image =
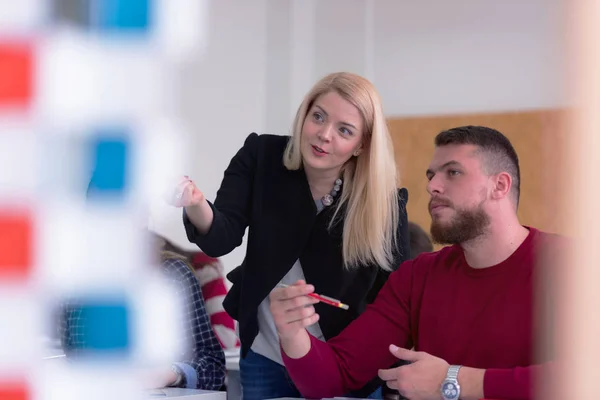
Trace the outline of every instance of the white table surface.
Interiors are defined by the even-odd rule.
[[[212,391],[177,388],[164,388],[162,389],[150,390],[146,392],[146,399],[150,400],[163,399],[172,399],[176,398],[179,400],[226,400],[227,396],[226,392]]]

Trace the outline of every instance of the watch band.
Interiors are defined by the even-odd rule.
[[[448,369],[446,377],[442,383],[441,390],[441,395],[444,400],[459,400],[461,391],[460,385],[458,381],[458,374],[461,367],[460,365],[451,365]]]
[[[446,379],[456,380],[457,382],[458,378],[458,374],[461,367],[460,365],[451,365],[448,369]]]

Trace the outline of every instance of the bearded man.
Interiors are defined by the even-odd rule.
[[[404,262],[390,277],[373,304],[340,334],[324,343],[312,337],[305,328],[319,320],[312,305],[317,301],[307,295],[315,289],[301,280],[286,288],[275,289],[271,294],[271,308],[281,341],[283,361],[292,380],[306,398],[316,398],[340,396],[363,385],[377,375],[390,387],[409,399],[432,400],[481,399],[533,399],[535,384],[541,375],[555,371],[557,367],[550,352],[536,357],[536,339],[547,333],[539,318],[541,309],[548,311],[553,297],[550,291],[537,292],[537,278],[552,270],[550,266],[566,245],[564,239],[520,224],[517,214],[520,190],[520,172],[517,154],[507,138],[495,129],[476,126],[464,126],[441,132],[435,139],[436,148],[427,173],[432,238],[437,242],[450,245],[437,252],[421,254],[413,260]],[[409,364],[394,366],[398,359],[407,360]]]

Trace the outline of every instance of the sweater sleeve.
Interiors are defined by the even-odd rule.
[[[198,245],[203,252],[212,257],[219,257],[227,254],[240,245],[250,218],[251,198],[258,148],[259,135],[252,133],[247,138],[243,146],[233,158],[225,172],[223,180],[217,194],[214,205],[209,202],[214,215],[212,224],[208,232],[202,236],[183,210],[183,220],[185,229],[189,241]]]
[[[408,261],[392,274],[374,303],[362,314],[337,336],[324,343],[311,336],[311,349],[303,358],[291,359],[282,351],[283,360],[289,374],[302,395],[308,398],[316,398],[342,396],[350,391],[359,389],[377,375],[378,369],[390,367],[397,359],[390,354],[388,348],[392,344],[411,349],[412,345],[410,337],[410,294],[412,262]]]
[[[523,399],[533,399],[536,384],[543,378],[549,381],[557,376],[558,365],[555,361],[541,364],[524,367],[519,367],[504,369],[487,369],[484,376],[484,397],[491,399],[518,400]]]

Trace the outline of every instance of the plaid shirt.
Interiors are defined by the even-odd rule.
[[[184,296],[188,308],[184,314],[186,320],[184,326],[184,337],[191,346],[185,353],[180,356],[179,361],[174,363],[184,375],[183,387],[210,390],[218,390],[222,387],[225,377],[225,358],[223,350],[214,333],[207,314],[199,283],[195,275],[184,261],[177,259],[167,259],[162,264],[163,269],[178,295]],[[77,358],[78,349],[85,348],[85,322],[81,316],[81,309],[71,303],[66,303],[63,309],[59,325],[59,333],[63,348],[69,358]]]

